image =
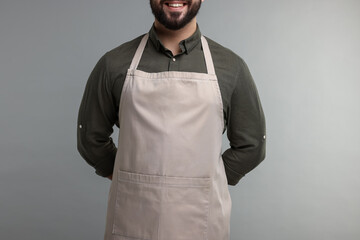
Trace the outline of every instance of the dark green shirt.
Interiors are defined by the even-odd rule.
[[[265,157],[265,118],[255,84],[245,62],[233,52],[206,37],[211,52],[223,102],[225,128],[231,147],[224,152],[222,156],[229,185],[236,185],[242,177],[258,165]],[[78,151],[88,164],[95,168],[97,174],[104,177],[112,174],[117,149],[110,136],[113,132],[114,123],[121,129],[118,120],[118,112],[121,93],[126,74],[136,50],[143,36],[142,35],[111,50],[104,54],[97,63],[90,75],[83,96],[78,115],[77,142]],[[171,51],[165,48],[158,38],[154,26],[149,30],[149,39],[137,69],[147,72],[180,71],[206,73],[206,66],[201,44],[201,33],[198,26],[195,33],[190,37],[180,42],[181,53],[173,57]]]

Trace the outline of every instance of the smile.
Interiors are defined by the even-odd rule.
[[[185,4],[170,4],[169,2],[168,6],[173,7],[181,7]]]
[[[187,3],[183,1],[165,1],[164,4],[168,6],[170,8],[181,8],[187,5]]]

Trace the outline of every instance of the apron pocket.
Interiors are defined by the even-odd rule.
[[[174,177],[166,177],[166,181],[167,183],[163,189],[162,209],[160,222],[161,226],[160,233],[161,239],[182,240],[203,240],[207,239],[207,233],[209,205],[210,178],[196,178]]]
[[[116,203],[115,208],[115,215],[112,233],[130,238],[145,240],[157,239],[166,240],[205,240],[206,236],[209,207],[210,178],[176,177],[142,174],[118,170]]]
[[[135,173],[118,170],[117,194],[116,199],[114,223],[112,233],[115,234],[127,237],[144,240],[157,239],[157,234],[159,221],[160,211],[161,189],[158,184],[161,180],[161,176],[149,175]]]

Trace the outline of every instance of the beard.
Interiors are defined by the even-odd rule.
[[[201,2],[200,0],[196,1],[190,0],[186,1],[186,4],[188,9],[184,16],[182,17],[181,18],[182,13],[180,12],[171,12],[168,16],[164,10],[163,8],[165,0],[160,0],[160,4],[156,4],[154,0],[150,0],[150,4],[152,11],[153,14],[158,21],[167,28],[173,30],[178,30],[182,28],[188,24],[197,14],[201,6]]]

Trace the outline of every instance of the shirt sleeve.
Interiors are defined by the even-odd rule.
[[[80,154],[90,166],[94,168],[97,175],[104,177],[106,177],[112,174],[115,160],[115,157],[117,149],[113,142],[112,138],[110,137],[113,132],[113,126],[117,120],[117,111],[115,102],[111,92],[112,85],[109,79],[106,62],[106,54],[100,58],[90,75],[87,82],[78,113],[77,140],[77,148]]]
[[[222,155],[226,174],[228,180],[228,184],[233,186],[237,184],[242,177],[256,167],[259,163],[263,161],[265,157],[265,143],[266,133],[265,118],[257,89],[246,63],[241,58],[241,63],[240,70],[238,74],[236,86],[232,95],[229,110],[227,134],[230,144],[230,148],[225,151]]]

